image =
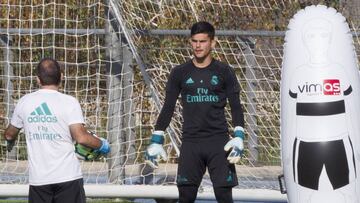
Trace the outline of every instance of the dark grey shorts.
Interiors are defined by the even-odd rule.
[[[194,142],[186,141],[183,142],[180,150],[180,154],[178,166],[177,185],[192,185],[199,186],[207,167],[210,175],[210,178],[214,187],[230,187],[238,185],[238,180],[237,178],[234,164],[230,164],[227,159],[228,153],[224,151],[224,147],[229,138],[223,137],[225,138],[208,140]]]
[[[85,192],[83,186],[83,178],[76,180],[65,182],[54,184],[35,186],[30,185],[29,190],[29,203],[82,203],[86,202]]]

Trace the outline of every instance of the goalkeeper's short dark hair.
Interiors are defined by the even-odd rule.
[[[215,29],[211,23],[205,21],[201,21],[193,24],[191,28],[191,36],[202,33],[207,34],[211,38],[209,39],[214,39],[215,35]]]
[[[59,85],[61,81],[61,69],[59,63],[55,60],[51,58],[43,58],[39,63],[37,66],[37,75],[41,83],[41,85]]]

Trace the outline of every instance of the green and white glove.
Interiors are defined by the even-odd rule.
[[[83,145],[76,143],[75,146],[75,152],[77,156],[79,159],[88,161],[89,160],[93,160],[97,158],[100,154],[100,153],[96,151],[96,150],[89,147],[87,147]]]
[[[97,158],[101,155],[105,155],[110,152],[110,147],[109,143],[106,139],[102,138],[99,138],[94,132],[88,131],[90,134],[100,139],[102,144],[100,148],[98,149],[93,149],[89,147],[76,143],[75,146],[75,152],[78,158],[82,160],[93,160]]]
[[[233,138],[229,141],[227,143],[224,147],[225,152],[226,151],[229,151],[231,148],[231,152],[229,154],[227,159],[228,159],[230,163],[234,164],[240,161],[240,159],[243,153],[244,147],[243,141],[244,139],[244,130],[242,127],[238,126],[234,128],[234,138]]]
[[[158,168],[158,163],[161,159],[165,161],[167,160],[167,154],[164,149],[163,147],[164,139],[164,131],[154,131],[152,135],[151,142],[151,143],[147,148],[145,152],[145,162],[150,166],[153,168]]]

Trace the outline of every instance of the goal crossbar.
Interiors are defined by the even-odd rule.
[[[87,197],[100,198],[147,198],[178,199],[178,191],[175,185],[170,186],[130,185],[106,185],[86,184],[84,186]],[[267,201],[286,202],[286,195],[282,194],[278,190],[260,189],[236,189],[236,187],[233,191],[233,196],[234,200],[243,201]],[[20,184],[9,185],[7,184],[0,184],[0,197],[28,197],[28,185]],[[198,193],[197,199],[215,199],[212,189],[208,188],[202,188]]]

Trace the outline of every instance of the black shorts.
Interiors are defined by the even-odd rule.
[[[30,185],[29,190],[29,203],[82,203],[86,202],[85,192],[83,186],[83,178],[76,180],[65,182],[53,184],[37,186]]]
[[[335,141],[317,142],[308,142],[300,141],[298,146],[298,150],[297,167],[296,165],[298,182],[300,185],[311,189],[318,190],[320,174],[324,166],[325,167],[328,178],[333,187],[333,189],[337,189],[349,184],[349,165],[347,156],[343,140],[333,140]],[[295,139],[295,146],[297,141]]]
[[[227,157],[228,153],[224,151],[224,147],[229,138],[226,137],[218,139],[204,140],[197,142],[184,141],[181,146],[178,166],[177,183],[178,186],[187,185],[192,185],[199,186],[207,167],[210,175],[210,178],[214,187],[232,187],[238,185],[238,181],[235,169],[235,165],[228,162]]]

